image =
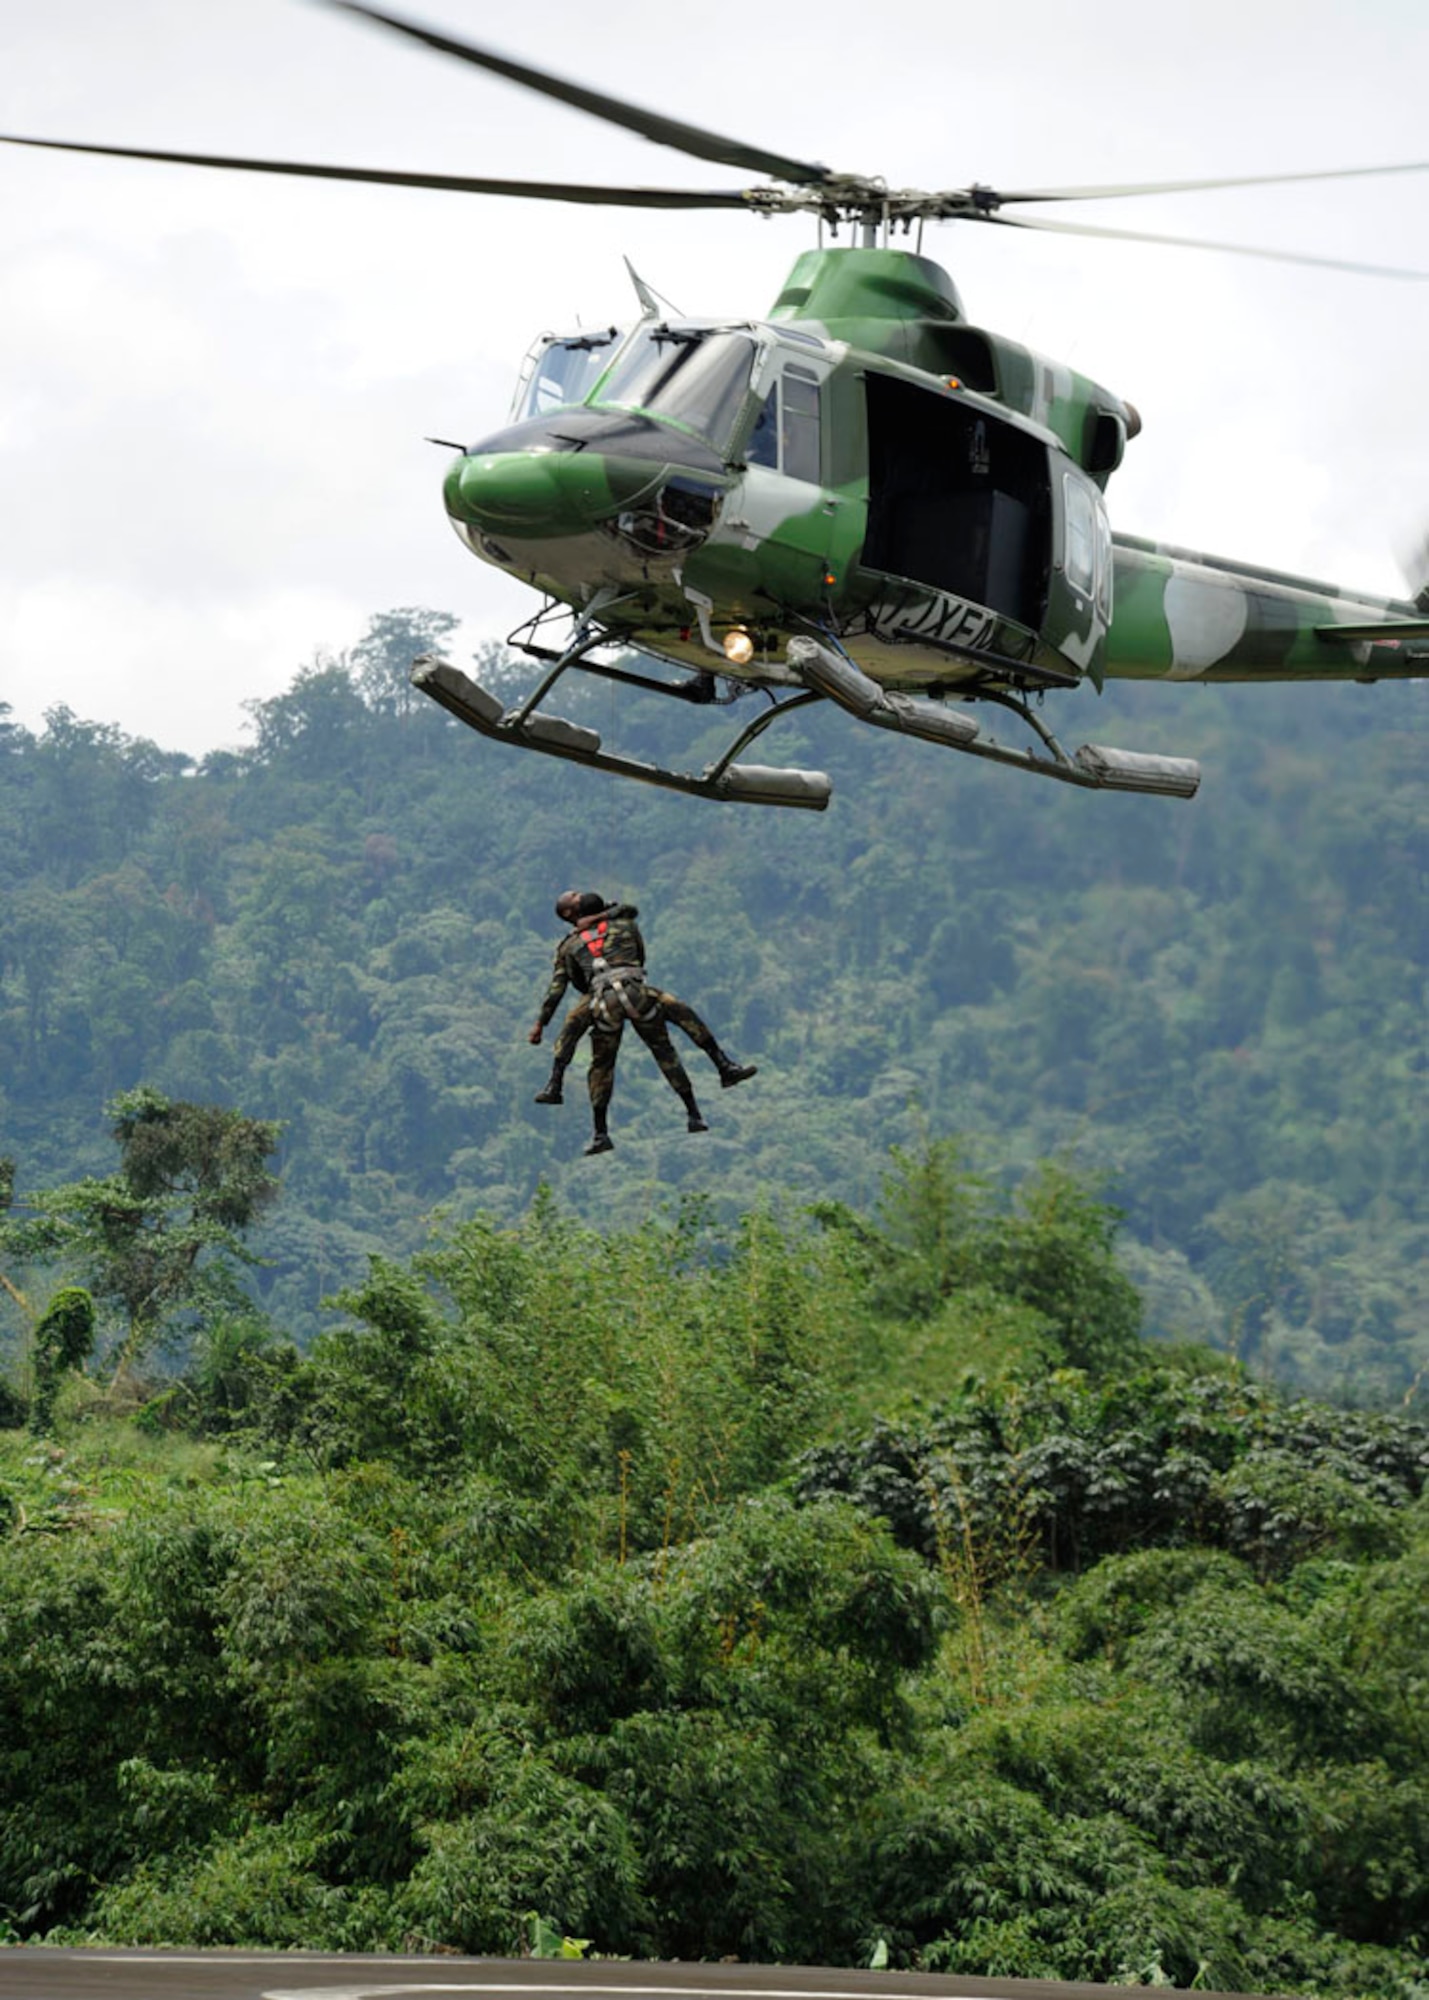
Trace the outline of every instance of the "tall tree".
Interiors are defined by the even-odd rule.
[[[410,669],[418,655],[441,652],[460,622],[455,615],[429,609],[405,607],[372,616],[364,635],[348,656],[358,690],[369,707],[381,713],[404,716],[421,705],[421,699],[410,683]]]
[[[27,1196],[16,1214],[0,1220],[0,1242],[20,1255],[77,1270],[95,1299],[117,1312],[124,1327],[116,1373],[131,1367],[173,1317],[236,1301],[235,1265],[251,1261],[242,1238],[277,1198],[281,1185],[267,1167],[281,1130],[275,1122],[256,1120],[230,1108],[172,1100],[146,1085],[117,1096],[106,1108],[120,1152],[119,1170],[105,1178],[90,1178]]]

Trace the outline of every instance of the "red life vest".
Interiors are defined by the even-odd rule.
[[[603,919],[578,932],[581,943],[590,956],[591,966],[589,993],[597,1021],[608,1030],[616,1030],[624,1020],[647,1021],[658,1012],[658,1004],[647,995],[644,968],[638,963],[608,968],[604,955],[605,942],[609,929],[608,921]]]

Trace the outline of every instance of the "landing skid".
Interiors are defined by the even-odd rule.
[[[788,664],[797,677],[863,722],[943,744],[965,753],[1083,788],[1128,791],[1190,798],[1201,782],[1199,765],[1192,760],[1125,751],[1106,746],[1084,745],[1070,755],[1021,696],[1001,689],[979,688],[976,698],[1010,710],[1039,740],[1047,754],[1005,747],[982,735],[980,722],[966,710],[885,690],[840,650],[805,637],[791,638],[787,651]]]
[[[951,706],[886,690],[829,644],[798,636],[788,642],[787,663],[802,687],[778,700],[765,689],[769,705],[736,735],[723,754],[700,772],[680,772],[604,749],[598,730],[544,712],[536,706],[571,668],[676,699],[704,704],[721,699],[707,674],[672,684],[588,658],[609,636],[587,621],[562,653],[540,649],[549,668],[529,695],[511,707],[451,663],[427,655],[413,663],[412,684],[450,713],[491,740],[529,749],[683,794],[729,802],[824,810],[833,790],[827,774],[811,770],[740,763],[735,760],[781,716],[825,697],[861,721],[1082,788],[1193,797],[1200,782],[1200,768],[1194,761],[1085,745],[1069,755],[1020,694],[983,688],[976,698],[1008,709],[1037,737],[1042,750],[1009,748],[985,737],[966,704]]]
[[[584,632],[558,657],[530,695],[512,708],[448,662],[426,655],[414,662],[412,684],[452,714],[490,739],[550,755],[684,794],[729,802],[824,810],[832,794],[831,780],[821,771],[738,763],[734,760],[781,715],[821,698],[818,692],[806,688],[772,704],[739,732],[723,754],[699,773],[683,773],[605,750],[598,731],[537,710],[536,705],[571,666],[684,701],[706,702],[712,699],[707,687],[697,682],[672,684],[584,660],[584,655],[604,641],[602,634]]]

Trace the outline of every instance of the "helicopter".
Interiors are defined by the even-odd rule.
[[[538,591],[541,606],[508,642],[539,665],[531,692],[510,703],[446,660],[417,661],[412,678],[423,693],[489,739],[716,801],[823,809],[833,792],[826,773],[748,763],[744,752],[788,711],[823,700],[862,722],[1083,788],[1193,797],[1201,777],[1194,761],[1085,744],[1069,754],[1044,720],[1044,697],[1116,677],[1232,681],[1414,678],[1429,673],[1429,590],[1411,600],[1376,597],[1111,531],[1105,489],[1141,425],[1133,406],[1086,376],[968,320],[954,281],[920,251],[924,223],[945,220],[1135,239],[1140,235],[1027,213],[1042,204],[1419,170],[1408,166],[1105,187],[897,189],[679,121],[355,0],[329,0],[346,13],[690,156],[762,177],[760,184],[711,190],[502,180],[2,136],[6,143],[207,167],[621,207],[810,216],[819,230],[763,318],[683,319],[631,271],[637,309],[629,325],[543,335],[528,354],[505,425],[455,453],[444,480],[445,511],[471,553]],[[675,770],[608,749],[599,732],[542,707],[571,671],[704,708],[752,698],[753,716],[701,770]],[[986,733],[988,711],[1012,715],[1034,742],[1012,748]]]

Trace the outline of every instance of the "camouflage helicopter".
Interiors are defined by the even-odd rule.
[[[1241,250],[1027,215],[1027,205],[1425,170],[1429,164],[1074,189],[904,191],[678,121],[354,0],[330,0],[344,11],[690,156],[763,177],[761,185],[713,190],[474,178],[0,136],[10,143],[219,168],[621,207],[813,215],[820,231],[763,319],[687,320],[671,313],[632,270],[638,312],[629,326],[543,335],[528,354],[505,426],[457,452],[444,481],[446,512],[471,552],[541,592],[542,605],[509,641],[543,668],[527,696],[510,704],[447,661],[417,661],[415,685],[485,737],[699,797],[820,810],[832,795],[825,773],[742,762],[743,753],[786,712],[825,699],[861,721],[1077,786],[1192,797],[1201,776],[1194,761],[1088,744],[1066,752],[1041,715],[1041,696],[1114,677],[1244,682],[1429,676],[1429,588],[1412,600],[1383,599],[1110,531],[1104,489],[1141,425],[1134,407],[1097,383],[967,319],[955,285],[938,265],[892,239],[935,219]],[[539,707],[570,670],[694,705],[758,697],[755,714],[701,771],[676,771],[605,748],[599,732]],[[984,733],[987,708],[1013,715],[1034,741],[1014,748]],[[1361,271],[1379,268],[1298,256],[1287,260]],[[632,651],[666,672],[636,672]]]

